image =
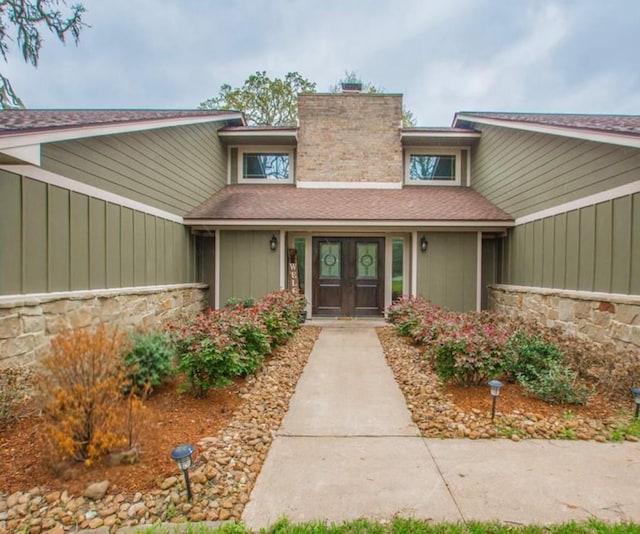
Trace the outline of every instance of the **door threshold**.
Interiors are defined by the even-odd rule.
[[[383,316],[375,317],[337,317],[313,317],[308,319],[304,324],[309,326],[332,327],[360,327],[369,328],[387,326],[388,324]]]

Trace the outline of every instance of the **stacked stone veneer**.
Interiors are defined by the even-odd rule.
[[[167,321],[192,316],[206,307],[206,285],[198,284],[76,292],[0,297],[0,367],[30,364],[42,358],[48,353],[51,339],[57,334],[66,330],[93,327],[103,324],[120,327],[124,329],[151,329],[166,325]]]
[[[298,105],[299,127],[296,164],[296,181],[300,183],[309,182],[383,182],[402,183],[402,163],[401,125],[402,113],[402,96],[385,94],[333,94],[304,94],[299,96]]]
[[[561,326],[568,331],[581,337],[601,343],[614,343],[621,348],[640,348],[640,297],[626,295],[550,289],[502,285],[489,286],[489,309],[511,315],[518,315],[538,320],[549,326]]]

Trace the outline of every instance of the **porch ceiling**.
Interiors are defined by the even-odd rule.
[[[185,217],[185,222],[196,221],[201,224],[206,220],[231,222],[267,221],[358,221],[436,222],[440,223],[481,222],[504,222],[507,227],[513,223],[513,217],[497,207],[471,188],[444,186],[408,186],[401,189],[320,189],[298,188],[294,185],[229,185],[211,197]]]

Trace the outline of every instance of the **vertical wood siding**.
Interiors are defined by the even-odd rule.
[[[521,225],[510,231],[509,246],[505,253],[507,258],[506,283],[518,285],[564,289],[629,294],[640,294],[640,193],[631,195]]]
[[[184,215],[226,185],[227,172],[226,151],[216,133],[223,123],[213,123],[155,130],[128,134],[106,136],[47,144],[42,145],[42,168],[64,176],[178,215]]]
[[[0,171],[0,295],[140,286],[194,282],[195,278],[195,256],[194,243],[188,229],[178,224],[4,171]]]
[[[273,232],[255,231],[221,231],[220,236],[220,305],[224,306],[229,298],[259,298],[279,288],[279,280],[280,258],[282,244],[278,245],[278,251],[270,251],[269,242]]]
[[[638,180],[640,175],[640,149],[566,138],[556,136],[476,124],[482,131],[482,137],[473,155],[472,164],[473,188],[516,218],[564,203],[630,183]]]
[[[425,234],[428,242],[428,248],[426,252],[418,251],[418,264],[417,268],[418,284],[418,294],[435,304],[456,311],[468,311],[476,309],[476,298],[477,238],[477,233],[460,233],[430,232]]]

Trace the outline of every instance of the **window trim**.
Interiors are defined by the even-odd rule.
[[[462,148],[424,147],[413,147],[409,149],[405,149],[405,164],[404,183],[407,185],[430,186],[460,186],[462,182]],[[410,180],[410,170],[411,156],[415,155],[455,156],[455,175],[454,180]]]
[[[251,146],[243,146],[233,147],[238,149],[237,168],[237,184],[289,184],[294,183],[294,174],[295,170],[294,159],[294,148],[289,146],[275,145],[266,146],[255,145]],[[272,154],[274,153],[281,154],[287,154],[289,158],[289,178],[285,180],[283,179],[244,178],[243,174],[244,162],[244,154]]]

